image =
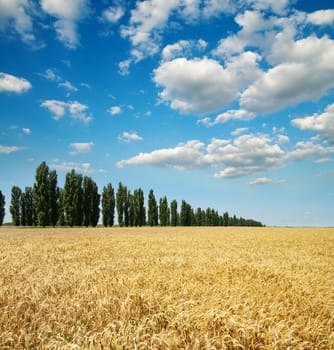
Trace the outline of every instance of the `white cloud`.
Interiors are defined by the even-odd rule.
[[[206,58],[202,59],[188,60],[184,58],[178,58],[164,63],[154,71],[154,81],[159,85],[163,87],[163,91],[160,94],[161,99],[166,102],[170,102],[171,108],[179,110],[184,113],[205,113],[214,111],[233,100],[237,90],[231,74],[226,70],[216,61]]]
[[[58,84],[58,87],[62,87],[69,91],[73,91],[74,92],[79,90],[68,81],[64,81],[64,82]]]
[[[277,135],[278,143],[281,144],[286,143],[290,141],[289,137],[287,135],[279,134],[281,135]]]
[[[301,160],[309,158],[318,158],[316,161],[320,159],[327,158],[328,155],[333,154],[334,154],[334,146],[326,146],[319,143],[316,143],[312,140],[308,141],[303,141],[297,142],[296,146],[294,151],[289,152],[288,156],[296,160]]]
[[[23,149],[22,147],[14,146],[8,146],[0,145],[0,154],[10,154],[18,151]]]
[[[0,73],[0,92],[8,92],[20,94],[25,92],[32,88],[32,87],[31,83],[27,80],[23,78],[19,78],[15,76],[1,72]]]
[[[180,144],[174,148],[169,148],[156,150],[149,153],[141,153],[127,160],[123,160],[117,163],[117,167],[123,167],[129,165],[151,165],[176,169],[183,170],[199,169],[213,166],[215,167],[220,166],[224,170],[213,175],[218,178],[230,178],[249,175],[258,172],[266,171],[283,166],[284,151],[266,135],[254,135],[248,134],[239,136],[233,141],[221,139],[212,139],[207,146],[203,143],[197,140],[188,141],[186,144]]]
[[[89,174],[98,173],[103,173],[106,171],[103,169],[92,169],[90,163],[85,163],[65,162],[54,162],[54,163],[50,165],[50,168],[58,171],[65,172],[70,172],[72,169],[79,173]]]
[[[122,110],[120,106],[114,106],[110,107],[107,111],[109,114],[113,115],[117,115],[122,113]]]
[[[334,41],[327,37],[319,38],[313,36],[297,41],[290,40],[282,42],[282,45],[278,45],[279,41],[273,46],[271,57],[272,62],[283,62],[263,73],[262,76],[251,85],[242,93],[240,100],[241,107],[250,111],[255,112],[264,113],[282,109],[290,105],[294,105],[307,100],[317,100],[334,87],[334,67],[332,63],[334,60]]]
[[[218,115],[213,121],[209,118],[204,118],[198,121],[208,127],[211,127],[215,125],[225,123],[231,120],[240,120],[247,121],[255,118],[255,114],[242,109],[238,109],[240,110],[229,110]]]
[[[293,119],[291,123],[296,127],[302,130],[309,130],[316,131],[327,140],[334,144],[334,104],[332,104],[327,106],[324,112],[320,114],[315,114],[311,116],[305,116],[307,117]]]
[[[31,1],[27,0],[0,0],[0,31],[4,31],[8,29],[13,30],[19,35],[24,42],[30,43],[34,41],[35,37],[33,33],[33,28],[31,14],[34,5]]]
[[[108,22],[114,24],[118,22],[123,16],[125,13],[124,9],[120,6],[116,6],[114,7],[110,6],[110,7],[103,11],[102,16],[103,19]]]
[[[287,182],[285,181],[287,180],[275,179],[274,179],[266,177],[259,177],[261,178],[257,178],[249,182],[249,185],[258,185],[275,184],[279,184]]]
[[[31,133],[31,129],[29,128],[22,128],[23,133],[27,135],[30,135]]]
[[[53,115],[53,119],[58,120],[62,118],[68,112],[71,118],[75,120],[79,120],[85,124],[87,124],[94,118],[90,115],[87,115],[86,112],[88,106],[80,103],[77,101],[73,101],[67,102],[56,100],[45,100],[40,106],[47,108]]]
[[[62,78],[52,69],[46,69],[46,71],[45,72],[40,74],[41,76],[50,81],[58,82],[62,81]]]
[[[44,107],[48,109],[52,114],[53,112],[53,119],[58,120],[62,118],[65,114],[65,108],[67,107],[67,103],[63,102],[64,101],[52,100],[44,100],[46,101],[42,102],[41,107]]]
[[[132,158],[118,162],[117,166],[121,168],[127,165],[153,165],[162,167],[173,168],[181,170],[188,170],[203,167],[203,155],[201,152],[204,146],[204,144],[196,140],[192,140],[194,141],[189,141],[185,144],[179,144],[176,148],[171,148],[156,150],[150,153],[142,153]]]
[[[248,128],[244,127],[245,128],[238,128],[236,129],[232,132],[231,133],[232,136],[239,136],[239,135],[248,131]]]
[[[222,108],[235,99],[239,91],[251,80],[260,74],[257,64],[258,55],[250,52],[246,52],[227,63],[225,68],[217,61],[208,58],[187,60],[186,58],[178,58],[170,61],[164,62],[154,71],[153,79],[157,85],[163,86],[163,90],[160,94],[161,101],[169,102],[172,109],[177,109],[184,113],[192,113],[201,114],[215,111]]]
[[[65,0],[41,0],[41,6],[44,11],[50,15],[56,18],[54,25],[57,35],[58,39],[67,47],[71,49],[76,48],[79,44],[79,37],[77,31],[77,25],[79,21],[85,17],[89,12],[89,0],[73,0],[69,1]]]
[[[326,10],[319,10],[314,12],[307,15],[307,21],[315,25],[330,25],[334,23],[334,9],[328,9]]]
[[[69,145],[71,149],[71,150],[69,153],[69,154],[74,155],[81,153],[89,153],[94,145],[94,143],[93,142],[89,142],[87,143],[72,143]]]
[[[129,143],[135,141],[140,141],[144,139],[136,132],[123,132],[123,134],[117,137],[120,142],[124,142]]]
[[[284,14],[289,6],[290,0],[247,0],[248,4],[252,5],[253,8],[257,10],[270,10],[275,13],[280,14]]]
[[[146,56],[152,55],[158,52],[160,38],[159,31],[161,29],[167,24],[169,17],[172,11],[177,8],[179,4],[179,0],[171,0],[167,1],[161,0],[144,0],[136,3],[136,8],[131,11],[131,16],[129,25],[123,27],[121,32],[123,37],[128,38],[131,42],[134,49],[132,51],[132,55],[135,61],[139,61]]]
[[[128,60],[121,61],[118,66],[119,68],[118,73],[123,76],[129,75],[130,72],[131,60],[128,59]]]
[[[189,40],[181,40],[173,44],[170,44],[166,46],[165,47],[162,51],[162,60],[165,61],[169,61],[175,58],[180,57],[190,56],[194,50],[197,51],[202,51],[206,48],[207,44],[207,42],[202,39],[197,40],[199,41]]]

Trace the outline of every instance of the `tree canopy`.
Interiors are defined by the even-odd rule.
[[[199,208],[195,209],[185,200],[181,200],[180,211],[178,211],[178,202],[174,199],[169,203],[166,195],[157,199],[152,188],[150,189],[147,200],[147,208],[146,210],[144,192],[140,187],[132,191],[120,181],[116,193],[111,183],[104,185],[101,196],[98,191],[98,186],[92,178],[78,173],[73,169],[65,175],[64,188],[58,187],[58,179],[56,170],[50,170],[47,163],[43,162],[36,168],[35,182],[32,187],[27,186],[23,192],[17,185],[12,187],[10,210],[12,217],[13,224],[27,226],[38,225],[43,227],[48,226],[97,226],[102,212],[102,224],[107,227],[115,226],[115,210],[117,214],[117,222],[119,226],[176,226],[263,226],[261,222],[251,219],[239,218],[235,215],[231,216],[227,211],[220,215],[217,209],[209,208],[205,209]],[[3,221],[5,209],[5,199],[0,190],[0,226]]]

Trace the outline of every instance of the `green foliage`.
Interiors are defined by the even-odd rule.
[[[165,195],[164,197],[160,198],[159,203],[159,216],[160,224],[161,226],[165,226],[169,225],[170,221],[170,217],[167,198]]]
[[[64,189],[64,203],[65,219],[67,224],[72,227],[75,226],[81,226],[83,221],[83,193],[82,184],[83,178],[81,174],[77,174],[73,168],[70,172],[66,174]]]
[[[144,194],[143,190],[141,188],[134,190],[134,199],[133,197],[134,203],[134,225],[137,226],[144,226],[146,222],[146,209],[144,205]]]
[[[48,178],[49,206],[49,224],[53,225],[54,227],[57,223],[59,215],[59,189],[57,185],[57,174],[55,170],[49,172]]]
[[[103,224],[105,227],[114,225],[115,205],[115,196],[114,189],[111,183],[109,183],[103,188],[102,197],[102,220]]]
[[[14,225],[19,226],[21,222],[21,196],[22,192],[20,188],[17,186],[13,186],[12,188],[11,195],[11,199],[10,212],[12,216],[12,221]]]
[[[5,214],[5,197],[2,193],[0,189],[0,226],[2,226],[4,220]]]
[[[100,211],[99,208],[100,200],[100,196],[98,193],[98,189],[96,183],[89,177],[85,176],[83,180],[83,222],[86,227],[90,225],[94,227],[97,226]]]
[[[171,215],[170,222],[171,226],[177,226],[178,224],[178,218],[177,205],[177,201],[175,200],[173,200],[170,205],[170,217]]]
[[[50,203],[49,180],[49,168],[44,161],[36,168],[35,183],[33,189],[34,206],[37,216],[37,224],[44,227],[50,224]]]
[[[118,189],[116,195],[116,205],[118,217],[118,223],[120,227],[126,226],[126,224],[128,220],[128,211],[127,204],[128,206],[127,199],[127,187],[125,186],[120,182],[119,181]]]
[[[157,226],[158,224],[158,208],[154,193],[153,189],[152,188],[149,192],[148,201],[148,225],[151,226]]]
[[[97,185],[91,177],[76,173],[74,169],[67,173],[63,189],[57,186],[57,174],[55,170],[49,171],[47,164],[43,162],[36,168],[35,182],[33,187],[26,187],[24,193],[18,186],[13,186],[10,210],[14,224],[19,225],[62,226],[66,225],[73,226],[97,226],[100,215],[100,198],[102,203],[102,222],[104,226],[114,226],[115,208],[116,206],[119,226],[143,226],[147,224],[151,226],[169,226],[262,226],[261,222],[234,216],[230,216],[227,211],[222,216],[213,208],[202,209],[198,207],[195,212],[190,204],[182,200],[179,213],[177,200],[172,201],[169,208],[166,195],[160,198],[158,207],[153,188],[149,191],[147,211],[144,205],[145,200],[143,191],[140,187],[132,193],[126,186],[119,182],[116,195],[111,183],[104,187],[102,193],[102,199],[98,191]],[[2,224],[5,211],[5,200],[0,190],[0,225]],[[146,223],[146,213],[148,218]]]

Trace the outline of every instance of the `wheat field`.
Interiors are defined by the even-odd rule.
[[[0,231],[0,349],[334,349],[334,229],[260,228],[193,228],[165,228],[27,229],[2,227]]]

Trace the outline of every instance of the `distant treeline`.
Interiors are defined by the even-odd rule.
[[[183,199],[179,209],[177,201],[173,200],[169,203],[166,196],[156,200],[153,189],[149,191],[146,209],[145,204],[144,192],[140,187],[132,192],[120,182],[116,191],[110,182],[103,187],[102,194],[98,194],[98,187],[91,177],[80,174],[73,170],[66,174],[64,188],[58,187],[58,178],[55,170],[50,170],[47,163],[43,162],[36,168],[35,182],[32,187],[25,187],[24,191],[17,186],[12,186],[10,209],[13,224],[19,226],[87,226],[97,226],[102,213],[102,225],[112,227],[115,223],[115,216],[117,212],[117,222],[119,226],[198,226],[263,226],[261,222],[250,219],[239,218],[235,216],[231,216],[226,212],[220,215],[217,210],[210,208],[204,210],[200,208],[195,209]],[[3,223],[5,212],[5,198],[0,190],[0,224]]]

